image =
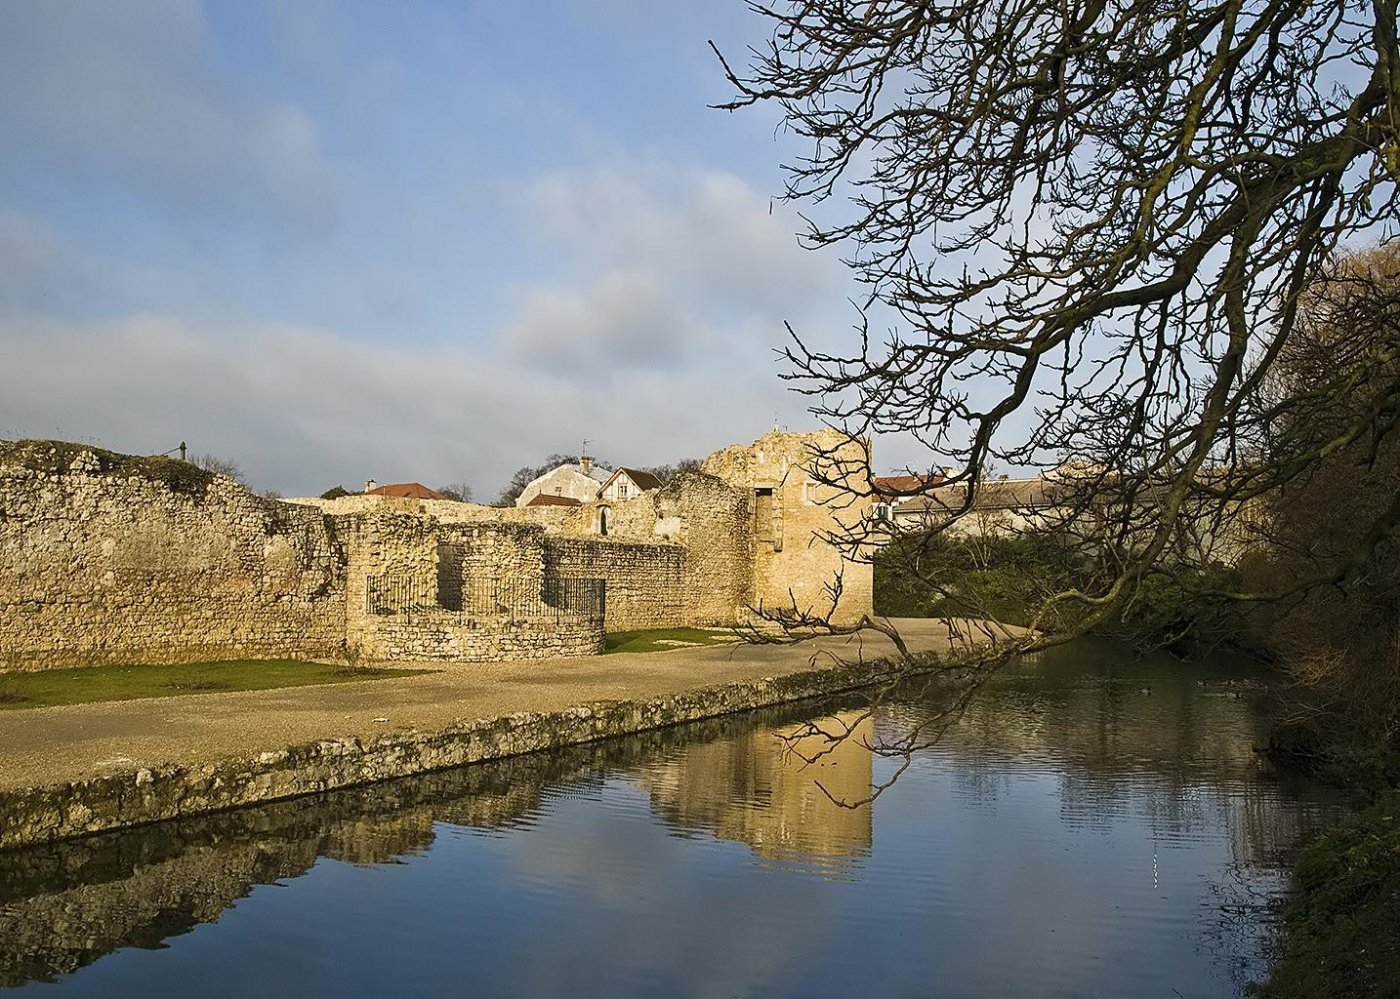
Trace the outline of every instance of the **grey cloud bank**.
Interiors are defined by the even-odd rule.
[[[9,358],[0,381],[0,437],[48,436],[89,441],[123,451],[153,454],[187,440],[193,449],[237,459],[255,486],[294,494],[317,493],[339,482],[353,488],[365,478],[422,480],[432,484],[466,479],[483,497],[494,493],[514,469],[554,451],[574,449],[585,435],[615,459],[645,464],[697,454],[755,435],[773,422],[775,401],[786,422],[802,423],[800,407],[773,390],[763,374],[717,378],[712,368],[657,377],[643,372],[617,372],[603,385],[558,376],[458,349],[366,344],[317,330],[259,324],[208,334],[166,317],[147,315],[111,321],[0,320],[0,339]]]

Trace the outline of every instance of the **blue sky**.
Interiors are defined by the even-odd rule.
[[[253,485],[297,495],[365,480],[468,481],[482,498],[495,494],[513,469],[591,438],[596,454],[624,464],[663,463],[757,436],[775,422],[805,427],[804,402],[783,389],[772,353],[788,320],[821,342],[849,335],[855,286],[834,256],[799,249],[795,214],[779,202],[781,163],[799,152],[778,130],[774,108],[732,115],[706,107],[730,94],[706,40],[735,55],[763,39],[764,25],[737,1],[543,0],[529,4],[128,0],[122,3],[19,0],[8,5],[0,50],[0,292],[0,437],[62,437],[143,454],[189,444],[240,461]],[[909,457],[886,452],[882,467]]]

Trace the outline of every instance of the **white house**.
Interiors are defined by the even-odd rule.
[[[516,507],[530,506],[532,500],[541,495],[562,497],[584,503],[590,502],[598,497],[600,489],[612,474],[611,470],[595,466],[591,457],[584,455],[578,462],[561,465],[536,478],[526,485],[515,502]]]

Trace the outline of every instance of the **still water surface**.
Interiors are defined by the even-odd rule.
[[[1134,658],[1112,645],[1088,644],[1021,662],[975,701],[965,718],[869,808],[837,808],[814,783],[854,799],[895,767],[851,741],[814,768],[786,753],[778,736],[809,717],[859,718],[860,703],[847,702],[734,718],[567,751],[36,850],[0,855],[0,985],[47,996],[968,996],[1235,996],[1265,972],[1270,905],[1286,887],[1286,853],[1300,837],[1334,819],[1339,803],[1326,790],[1274,773],[1251,748],[1262,739],[1246,666],[1222,657],[1194,663]],[[865,740],[894,735],[928,713],[935,694],[913,691],[859,726]]]

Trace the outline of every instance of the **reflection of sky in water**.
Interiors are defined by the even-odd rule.
[[[11,914],[64,935],[80,933],[85,906],[123,913],[119,891],[169,892],[173,911],[189,896],[216,899],[191,932],[156,901],[169,925],[147,918],[141,943],[160,950],[121,949],[60,980],[59,993],[249,995],[860,995],[1229,996],[1260,970],[1254,908],[1282,886],[1277,854],[1330,811],[1320,792],[1275,781],[1250,749],[1258,727],[1230,674],[1161,660],[1125,665],[1108,649],[1039,662],[998,684],[870,810],[840,810],[816,790],[812,777],[851,797],[895,765],[847,747],[816,769],[784,754],[772,727],[740,720],[702,741],[675,741],[618,761],[622,741],[571,773],[530,777],[530,764],[518,764],[491,790],[321,821],[319,843],[250,832],[199,841],[138,876],[8,901]],[[225,909],[257,852],[280,859],[281,883],[259,886]],[[888,712],[862,734],[891,733],[926,710],[915,701]],[[224,900],[213,886],[221,874],[236,886]],[[319,860],[298,878],[317,853],[379,864]],[[288,861],[289,842],[306,860]]]

